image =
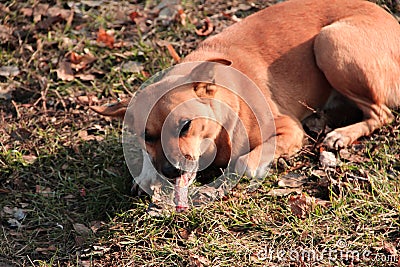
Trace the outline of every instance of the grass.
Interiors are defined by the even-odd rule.
[[[121,123],[103,118],[88,110],[87,105],[76,100],[77,95],[96,95],[102,103],[126,97],[152,74],[173,64],[173,60],[159,40],[170,42],[180,55],[185,55],[203,39],[193,34],[196,24],[193,20],[211,16],[217,32],[233,22],[221,13],[234,8],[238,17],[269,5],[272,1],[256,2],[251,10],[240,10],[238,2],[183,3],[183,9],[188,18],[185,26],[174,20],[168,27],[156,22],[144,33],[131,21],[118,22],[118,10],[135,10],[149,15],[143,6],[154,7],[156,3],[134,4],[110,1],[100,6],[78,5],[70,28],[65,19],[42,30],[34,29],[33,17],[21,15],[21,8],[32,8],[36,2],[11,1],[0,6],[0,24],[11,28],[14,34],[1,38],[0,66],[17,66],[21,72],[17,76],[0,77],[0,89],[4,90],[14,84],[15,90],[7,95],[0,91],[0,200],[0,266],[399,266],[400,233],[400,155],[400,118],[398,113],[394,122],[349,148],[349,153],[335,152],[341,163],[335,170],[323,170],[318,163],[319,150],[312,143],[294,158],[279,162],[261,187],[253,193],[246,192],[242,183],[223,199],[182,214],[173,214],[162,218],[150,216],[146,211],[151,199],[147,197],[136,197],[131,194],[131,177],[125,164],[121,144]],[[304,194],[328,201],[328,205],[314,207],[300,219],[291,209],[291,196],[273,197],[267,193],[278,188],[277,181],[291,172],[308,179],[303,188]],[[87,81],[76,78],[72,81],[61,81],[55,70],[70,51],[83,54],[88,49],[98,59],[79,72],[94,75],[94,79]],[[114,30],[116,42],[124,41],[125,45],[112,49],[96,42],[99,26]],[[144,73],[120,72],[121,65],[129,60],[142,64]],[[70,9],[65,1],[49,6]],[[387,6],[395,12],[396,4],[387,1]]]

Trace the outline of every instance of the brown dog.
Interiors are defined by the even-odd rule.
[[[301,121],[311,115],[313,110],[331,110],[357,107],[363,114],[363,121],[330,131],[323,143],[330,148],[340,148],[349,145],[359,137],[367,135],[392,120],[393,116],[389,108],[400,105],[400,26],[392,16],[376,5],[366,1],[349,0],[291,0],[265,9],[226,29],[221,33],[209,38],[185,58],[183,62],[218,62],[217,67],[202,65],[191,69],[187,72],[188,77],[203,73],[212,78],[225,67],[230,66],[248,76],[260,89],[272,112],[273,122],[268,127],[276,129],[274,134],[262,135],[251,108],[263,109],[243,102],[236,94],[224,87],[212,83],[194,82],[177,87],[157,98],[149,89],[141,92],[133,110],[134,126],[149,156],[143,169],[149,168],[150,160],[157,171],[167,177],[176,178],[187,172],[190,180],[198,169],[200,159],[206,155],[214,155],[210,166],[225,168],[229,162],[234,162],[235,170],[252,177],[264,177],[271,160],[282,155],[292,155],[302,147],[304,136]],[[109,116],[123,115],[127,107],[127,101],[112,107],[93,107],[96,112]],[[237,115],[248,138],[243,139],[233,130],[234,139],[230,138],[229,131],[236,127],[234,117],[225,113],[224,104]],[[172,86],[184,76],[171,73],[152,86],[156,88]],[[232,158],[233,142],[248,142],[248,147]],[[163,126],[167,127],[165,143],[161,142]],[[277,147],[271,156],[271,146],[274,142]],[[144,109],[149,111],[148,117],[142,118]],[[268,118],[261,118],[262,123],[268,123]],[[144,170],[141,176],[152,175]],[[173,111],[179,106],[179,113]],[[213,142],[204,144],[206,139]]]

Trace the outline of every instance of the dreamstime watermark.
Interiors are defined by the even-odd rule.
[[[318,248],[311,248],[297,247],[293,249],[273,248],[267,245],[266,245],[261,249],[256,252],[257,260],[261,262],[306,262],[310,263],[325,262],[333,263],[338,262],[358,262],[381,263],[398,263],[400,258],[395,255],[388,255],[381,253],[375,253],[368,249],[358,250],[350,248],[345,239],[339,239],[333,247],[320,249]]]
[[[174,187],[166,173],[175,169],[192,181],[199,171],[205,170],[223,157],[227,165],[222,174],[207,184],[200,186],[191,185],[188,195],[192,204],[198,202],[203,204],[208,201],[198,199],[200,190],[213,188],[221,194],[230,191],[248,170],[247,163],[250,157],[246,157],[251,150],[250,139],[268,140],[261,149],[252,152],[252,161],[259,159],[256,163],[258,174],[250,177],[250,185],[259,185],[268,172],[275,150],[275,127],[272,113],[267,100],[262,92],[251,79],[239,71],[229,66],[213,62],[192,62],[180,64],[156,74],[141,86],[129,105],[124,119],[123,142],[124,155],[129,169],[138,185],[151,196],[155,184],[161,184],[162,195],[171,196]],[[138,163],[138,158],[142,153],[136,152],[143,150],[143,161]],[[173,205],[174,200],[170,198],[166,201]],[[191,132],[192,136],[186,136],[184,132]],[[239,113],[246,113],[246,117],[240,116]],[[210,201],[216,199],[211,197]]]

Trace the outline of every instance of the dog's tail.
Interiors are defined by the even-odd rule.
[[[120,118],[123,119],[125,115],[127,109],[130,102],[130,99],[125,99],[127,100],[122,100],[115,103],[110,104],[103,106],[90,106],[88,107],[97,113],[98,113],[104,116]]]

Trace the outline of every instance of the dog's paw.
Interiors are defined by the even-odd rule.
[[[345,147],[351,144],[352,141],[350,137],[345,135],[342,133],[338,131],[333,131],[329,133],[328,133],[326,137],[323,142],[324,145],[331,149],[335,149],[337,150]]]
[[[235,172],[238,174],[244,175],[250,178],[262,179],[265,178],[266,174],[267,174],[270,167],[270,162],[261,162],[256,166],[252,166],[251,162],[249,158],[249,154],[241,156],[237,159],[235,166]]]
[[[132,180],[131,193],[134,197],[135,196],[141,197],[147,195],[147,192],[140,187],[138,183],[136,183],[135,179]]]
[[[139,196],[147,194],[152,195],[153,191],[152,186],[153,185],[157,182],[157,180],[156,176],[146,175],[142,173],[142,174],[138,176],[133,178],[131,192],[136,195]]]

